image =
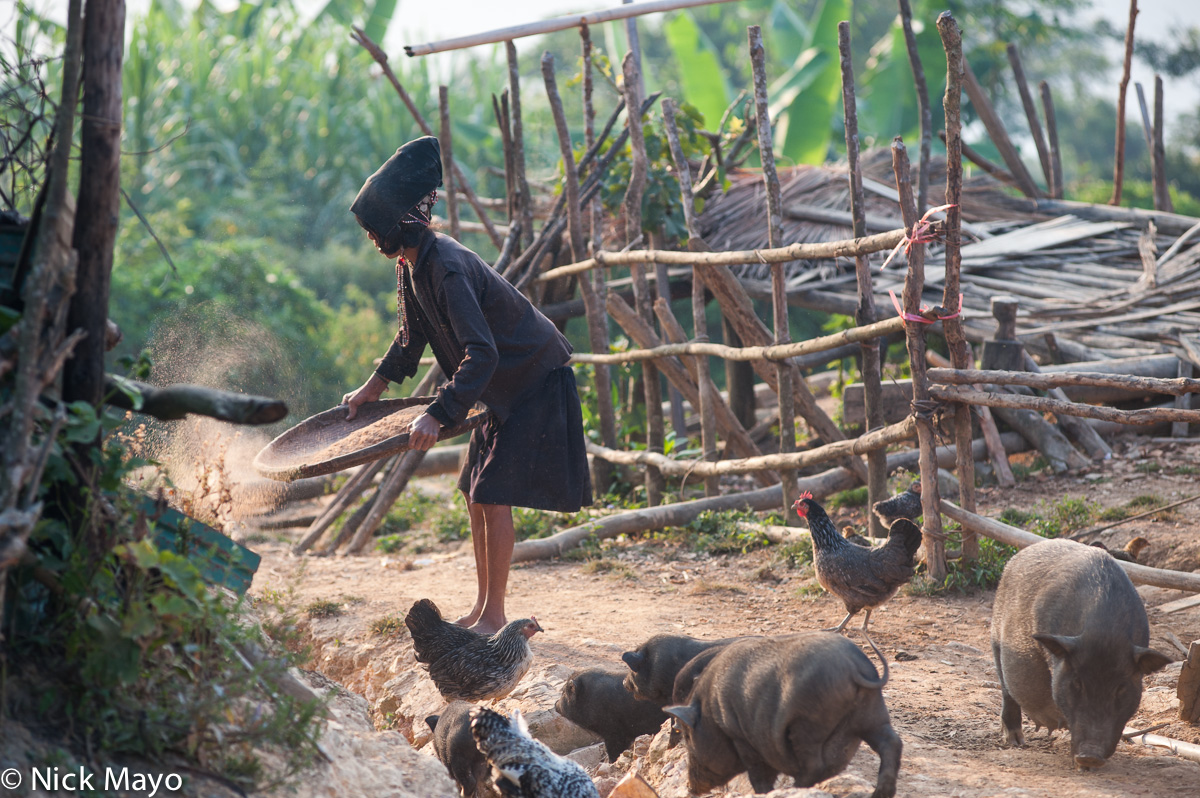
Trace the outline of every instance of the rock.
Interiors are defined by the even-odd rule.
[[[845,772],[821,783],[819,794],[830,794],[839,798],[870,798],[875,786],[870,782],[860,777]]]
[[[552,709],[539,709],[527,711],[522,707],[531,736],[540,741],[559,755],[566,755],[575,750],[601,743],[600,737],[565,718]]]
[[[606,754],[603,742],[576,749],[567,754],[566,758],[573,760],[580,765],[591,774],[595,774],[600,765],[606,761]]]

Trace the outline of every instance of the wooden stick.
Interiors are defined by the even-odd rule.
[[[656,0],[599,11],[561,16],[553,18],[426,44],[404,45],[405,53],[411,57],[461,49],[563,30],[584,25],[591,25],[672,10],[728,2],[732,0]]]
[[[1048,147],[1040,125],[1034,100],[1025,76],[1018,49],[1014,43],[1008,43],[1007,48],[1007,54],[1034,142],[1045,179],[1048,187],[1052,180],[1052,168]]]
[[[1153,161],[1154,156],[1153,149],[1153,140],[1154,136],[1152,124],[1142,84],[1135,81],[1135,85],[1147,148],[1151,158],[1151,167],[1152,175],[1154,170]]]
[[[900,17],[905,39],[908,56],[914,79],[920,114],[920,156],[918,174],[917,209],[918,214],[924,214],[927,204],[932,131],[932,114],[926,78],[920,58],[918,44],[912,26],[912,12],[909,0],[899,0]]]
[[[908,323],[905,328],[913,388],[913,406],[917,413],[917,428],[920,454],[919,469],[922,485],[923,527],[926,562],[930,578],[940,582],[947,574],[944,540],[938,507],[937,467],[930,391],[926,377],[925,352],[926,347],[924,325],[917,323]],[[913,230],[919,221],[912,192],[910,167],[906,149],[901,138],[896,136],[892,144],[893,166],[901,208],[907,229]],[[908,250],[908,269],[903,292],[903,306],[907,314],[918,314],[924,283],[924,245],[917,241]]]
[[[963,330],[960,285],[961,259],[961,204],[962,186],[961,87],[963,64],[961,31],[954,17],[948,11],[940,13],[936,23],[946,53],[947,67],[947,85],[943,101],[947,147],[945,200],[947,207],[944,225],[945,247],[945,270],[942,306],[951,310],[952,317],[943,320],[943,330],[953,366],[966,369],[973,365],[973,355]],[[974,461],[970,451],[970,443],[973,437],[970,407],[964,405],[955,408],[954,425],[957,453],[956,467],[959,484],[959,502],[968,512],[976,510]],[[978,539],[972,535],[964,535],[962,542],[961,558],[972,561],[978,557]],[[1006,458],[1002,468],[1008,472]],[[998,480],[1003,478],[1002,472],[998,471]],[[1015,50],[1011,50],[1010,57],[1015,57]]]
[[[1063,192],[1063,177],[1055,111],[1053,103],[1051,89],[1047,81],[1039,82],[1039,87],[1046,124],[1051,167],[1049,182],[1049,193],[1051,198],[1061,199]]]
[[[790,470],[826,463],[853,455],[860,455],[911,439],[916,433],[916,421],[911,416],[902,422],[870,432],[858,438],[830,443],[807,451],[766,455],[752,458],[728,459],[713,463],[693,460],[689,461],[676,460],[657,453],[642,451],[613,451],[587,441],[588,453],[615,463],[654,466],[670,476],[740,474],[753,473],[767,469]]]
[[[865,205],[860,161],[859,137],[849,23],[840,21],[838,28],[845,132],[853,234],[857,239],[866,235]],[[884,425],[881,378],[880,341],[874,339],[862,343],[860,350],[862,380],[864,385],[864,406],[865,428],[870,431]],[[855,317],[858,327],[868,326],[877,320],[869,258],[866,254],[855,257],[855,268],[858,297]],[[868,453],[868,506],[888,497],[886,452],[876,450]],[[918,95],[923,104],[922,129],[928,134],[928,100],[923,71],[915,49],[915,37],[910,40],[909,55],[918,84]],[[873,538],[887,537],[887,529],[875,513],[868,513],[869,536]],[[907,0],[900,0],[902,18],[905,22],[906,37],[912,37],[911,14]],[[924,141],[925,172],[920,174],[921,182],[920,203],[924,202],[929,141]],[[903,18],[907,8],[909,19]]]
[[[448,92],[448,86],[441,85],[439,91],[440,133],[439,137],[445,178],[445,196],[451,237],[457,240],[461,240],[461,230],[459,224],[457,204],[457,194],[454,183],[454,172],[450,166],[453,162]]]
[[[1122,77],[1119,84],[1117,108],[1114,174],[1114,189],[1109,205],[1120,206],[1124,173],[1124,159],[1126,124],[1126,96],[1130,75],[1134,44],[1135,19],[1138,13],[1137,0],[1130,0],[1129,20],[1126,33]]]
[[[968,62],[964,58],[964,87],[977,114],[984,125],[1021,191],[1030,197],[1041,197],[1046,195],[1038,189],[1006,132],[1003,122],[997,114],[977,80]]]
[[[1015,408],[1105,420],[1124,424],[1148,426],[1164,422],[1185,421],[1192,423],[1200,423],[1200,410],[1183,410],[1163,407],[1138,410],[1124,410],[1062,401],[1041,397],[970,390],[960,387],[930,386],[930,394],[935,398],[950,401],[984,405],[1000,408]]]
[[[409,450],[402,453],[392,466],[376,493],[369,510],[355,531],[354,535],[344,551],[344,555],[357,555],[366,547],[387,514],[405,488],[427,452],[418,450]]]
[[[1005,489],[1015,486],[1015,479],[1008,461],[1008,456],[1000,433],[990,409],[983,406],[976,406],[977,411],[983,436],[989,452],[989,458],[994,468],[998,484]]]
[[[508,104],[508,92],[505,88],[498,99],[494,93],[492,97],[494,114],[500,133],[505,165],[505,196],[504,205],[510,228],[517,218],[516,203],[516,192],[514,188],[514,157],[509,119]],[[509,242],[507,238],[504,247],[509,249]]]
[[[1134,742],[1149,747],[1166,748],[1177,756],[1200,763],[1200,745],[1154,734],[1142,733],[1130,738],[1130,742]]]
[[[675,118],[676,106],[673,99],[665,97],[662,103],[663,120],[673,161],[680,186],[681,201],[689,239],[688,247],[694,250],[703,246],[696,223],[690,166],[682,150]],[[721,401],[711,380],[708,357],[697,356],[691,361],[694,365],[694,377],[698,387],[698,411],[701,422],[701,442],[704,461],[715,462],[718,458],[714,401]],[[692,303],[694,334],[693,340],[700,343],[708,343],[706,295],[703,280],[692,279]],[[670,316],[669,303],[664,299],[662,286],[654,308],[664,331],[670,335],[663,311]],[[719,494],[719,482],[714,476],[705,480],[706,495],[714,496]]]
[[[1152,161],[1154,168],[1153,178],[1156,209],[1173,213],[1173,203],[1170,196],[1165,170],[1164,122],[1163,101],[1163,84],[1161,76],[1156,74],[1155,79],[1154,124],[1153,123],[1154,137],[1152,148]]]
[[[1098,372],[1045,372],[1033,373],[989,370],[953,369],[929,369],[928,376],[931,381],[951,385],[989,384],[998,385],[1019,385],[1040,390],[1046,390],[1066,386],[1079,386],[1102,387],[1149,393],[1158,393],[1177,396],[1192,393],[1200,393],[1200,380],[1187,378],[1161,379],[1128,375],[1117,375]]]
[[[572,354],[572,362],[618,364],[684,355],[703,355],[720,357],[727,360],[752,362],[786,360],[798,356],[830,350],[849,343],[858,343],[898,332],[904,328],[904,321],[899,317],[894,317],[863,327],[850,328],[830,335],[779,346],[754,346],[737,348],[713,343],[697,343],[669,344],[648,349],[637,349],[605,355],[578,353]]]
[[[631,173],[624,203],[624,213],[627,241],[632,242],[642,234],[642,200],[647,179],[647,160],[641,114],[630,111],[627,115],[627,126],[631,147]],[[646,441],[648,451],[662,453],[664,444],[664,431],[658,370],[650,360],[642,365],[645,408],[647,422]],[[651,297],[641,262],[632,262],[630,267],[637,314],[648,324],[652,324]],[[627,52],[622,63],[625,101],[627,109],[640,109],[642,105],[639,89],[640,79],[636,56],[631,52]],[[662,474],[656,469],[648,467],[646,475],[647,502],[651,507],[661,503],[663,484]]]
[[[664,263],[670,265],[692,265],[725,266],[759,263],[782,263],[805,259],[837,259],[890,250],[905,237],[904,230],[895,230],[858,239],[830,242],[798,243],[771,249],[696,253],[671,250],[634,250],[622,252],[599,251],[594,254],[592,259],[546,271],[538,277],[538,281],[546,281],[570,274],[580,273],[601,266],[609,267],[639,263]]]
[[[300,541],[293,546],[290,553],[294,556],[298,556],[309,550],[320,538],[328,528],[352,503],[356,501],[371,484],[374,477],[385,465],[393,462],[395,457],[380,459],[363,466],[344,484],[335,497],[333,502],[309,525]]]
[[[782,206],[780,185],[774,159],[765,63],[765,54],[760,26],[752,25],[748,27],[748,42],[752,68],[758,139],[767,204],[768,247],[777,249],[782,243]],[[791,380],[791,371],[783,362],[776,365],[776,376],[780,418],[779,429],[779,451],[784,454],[796,451],[795,410]],[[786,345],[790,340],[784,268],[784,262],[771,263],[771,271],[774,345]],[[798,525],[798,517],[789,512],[799,495],[795,487],[796,474],[788,469],[780,473],[783,485],[782,495],[784,516]]]
[[[991,538],[1007,545],[1023,548],[1047,540],[1039,536],[996,520],[967,512],[947,500],[941,500],[940,505],[941,512],[967,529]],[[1143,584],[1195,593],[1200,592],[1200,575],[1150,567],[1119,560],[1115,560],[1135,584]]]
[[[368,37],[363,29],[355,26],[353,30],[352,38],[371,54],[375,61],[379,64],[419,127],[425,135],[434,136],[434,132],[396,76],[388,63],[388,56]],[[457,163],[451,163],[453,176],[457,186],[461,190],[482,224],[487,228],[487,234],[498,251],[503,247],[503,239],[495,229],[488,215],[467,181]]]
[[[513,184],[516,194],[515,208],[522,225],[522,245],[528,247],[533,237],[532,200],[527,179],[522,112],[521,107],[519,67],[517,50],[512,40],[506,40],[505,46],[509,78],[509,96],[511,116],[511,134],[514,162],[514,173]]]
[[[1099,533],[1133,521],[1160,513],[1182,505],[1190,503],[1200,498],[1200,494],[1196,494],[1178,501],[1136,514],[1108,524],[1083,530],[1073,534],[1069,537],[1074,540],[1079,540],[1090,535]]]

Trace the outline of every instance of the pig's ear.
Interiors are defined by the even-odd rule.
[[[622,659],[634,673],[639,673],[645,662],[645,656],[639,652],[626,652],[622,654]]]
[[[425,717],[425,721],[431,732],[436,731],[436,726],[441,716],[436,714]]]
[[[1147,648],[1135,646],[1134,651],[1135,668],[1143,675],[1153,673],[1173,661],[1169,657],[1157,651]]]
[[[677,719],[677,720],[690,728],[694,728],[699,719],[699,711],[697,707],[693,705],[681,705],[677,706],[670,706],[664,707],[663,711]]]
[[[1080,639],[1075,636],[1065,636],[1040,633],[1033,635],[1033,639],[1039,643],[1049,654],[1057,659],[1067,659],[1076,648]]]

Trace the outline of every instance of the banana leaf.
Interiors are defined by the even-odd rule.
[[[720,119],[729,102],[730,92],[726,77],[713,44],[699,27],[688,11],[681,11],[670,18],[664,26],[667,41],[680,68],[680,80],[683,90],[683,97],[703,114],[706,120],[713,122]]]

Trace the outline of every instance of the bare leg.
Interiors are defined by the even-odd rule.
[[[491,634],[503,627],[507,621],[505,613],[505,596],[515,538],[511,507],[506,505],[491,505],[481,504],[476,506],[481,509],[484,517],[486,549],[485,555],[486,569],[486,595],[480,617],[472,627],[475,631]]]
[[[482,505],[475,504],[463,493],[470,520],[471,534],[477,579],[477,599],[471,611],[454,622],[459,625],[470,627],[480,620],[487,596],[488,571],[485,516]]]

